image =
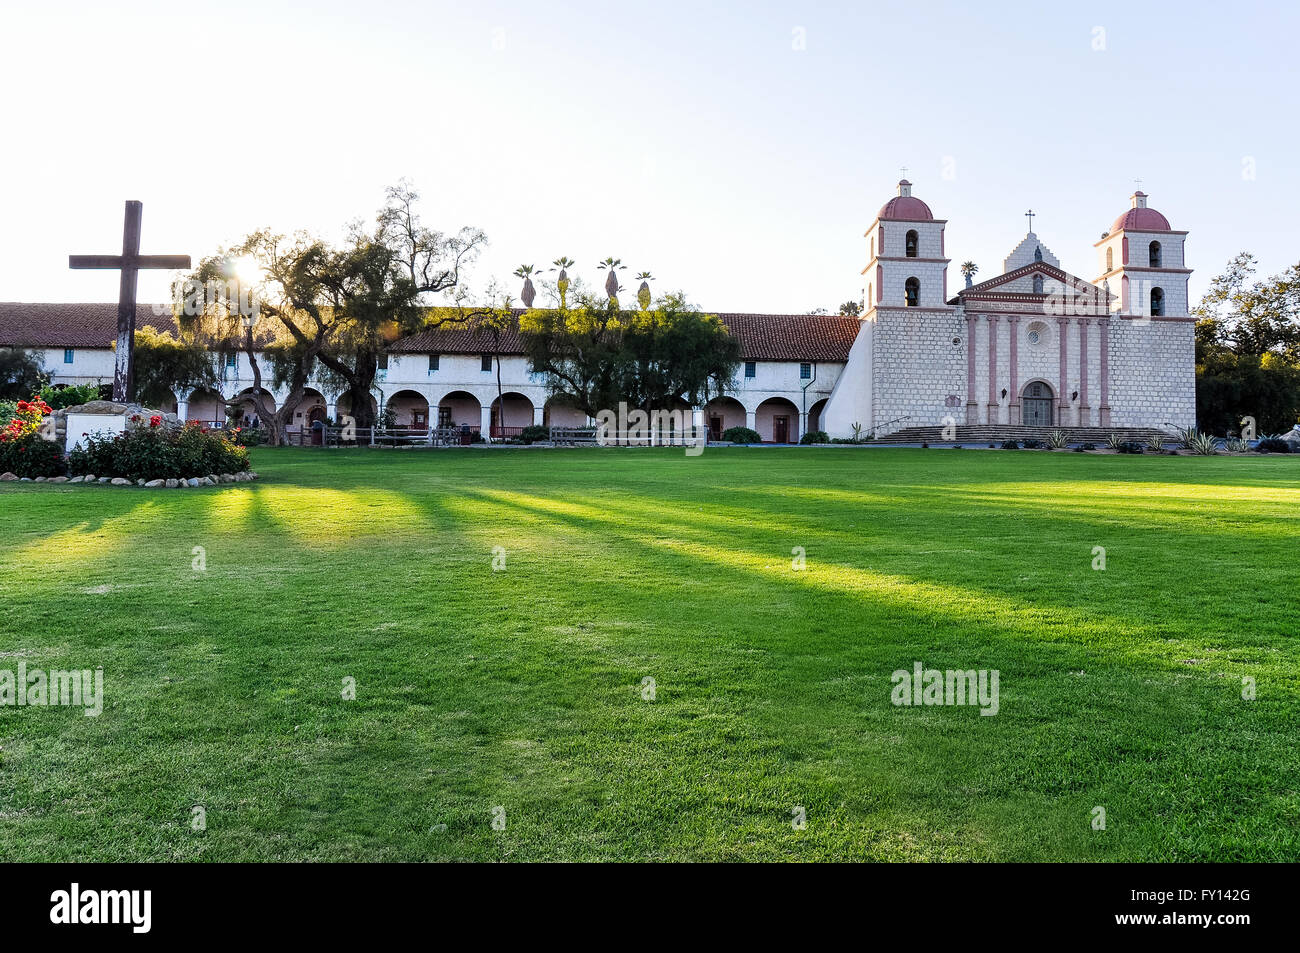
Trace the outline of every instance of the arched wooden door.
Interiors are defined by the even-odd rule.
[[[1026,385],[1022,394],[1022,424],[1026,426],[1049,427],[1054,425],[1054,399],[1051,387],[1043,382],[1035,381]]]

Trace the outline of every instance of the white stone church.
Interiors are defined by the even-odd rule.
[[[856,427],[880,437],[922,427],[977,425],[1164,429],[1195,426],[1194,318],[1190,317],[1184,239],[1139,191],[1097,244],[1097,276],[1091,283],[1064,271],[1055,255],[1031,230],[1004,261],[1002,275],[966,286],[949,298],[944,226],[904,180],[868,228],[863,315],[859,316],[718,314],[742,345],[742,361],[730,394],[694,410],[715,440],[727,427],[748,426],[769,442],[792,443],[812,429],[850,437]],[[504,334],[499,345],[470,326],[426,331],[395,342],[377,383],[373,405],[391,409],[397,426],[418,431],[433,426],[469,427],[489,439],[509,438],[528,425],[581,426],[587,417],[548,394],[545,380],[529,373],[517,335]],[[38,350],[55,384],[112,382],[116,304],[0,303],[0,345]],[[174,394],[169,409],[184,418],[224,423],[230,407],[251,424],[251,370],[243,353],[219,354],[220,387]],[[341,398],[319,381],[295,412],[294,429],[350,411]],[[175,329],[173,318],[141,305],[136,324]],[[497,361],[506,393],[498,398]]]
[[[957,423],[1063,427],[1175,428],[1195,426],[1194,318],[1190,317],[1183,231],[1175,231],[1139,190],[1096,246],[1098,255],[1097,276],[1092,283],[1064,271],[1055,255],[1031,230],[1005,259],[1001,276],[966,286],[949,298],[944,226],[904,180],[867,231],[866,310],[862,325],[825,413],[825,429],[835,434],[864,419],[882,433],[954,419]]]

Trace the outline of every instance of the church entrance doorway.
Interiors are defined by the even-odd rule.
[[[1022,393],[1022,424],[1026,426],[1049,427],[1054,425],[1054,399],[1051,387],[1045,383],[1038,381],[1028,383]]]

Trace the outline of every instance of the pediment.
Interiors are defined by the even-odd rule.
[[[1052,296],[1089,297],[1105,303],[1111,296],[1101,287],[1045,262],[1033,262],[967,288],[963,288],[947,303],[956,304],[965,301],[995,302],[999,300],[1018,303],[1040,301]],[[1041,291],[1035,281],[1036,277],[1041,279]]]

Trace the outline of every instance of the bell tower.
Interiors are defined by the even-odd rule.
[[[862,273],[867,287],[867,311],[877,308],[947,308],[946,270],[950,259],[945,257],[944,240],[945,220],[936,220],[925,202],[912,195],[912,184],[905,178],[898,183],[898,194],[884,205],[864,236],[868,239],[868,262]]]
[[[1185,267],[1184,245],[1187,232],[1173,230],[1165,216],[1148,205],[1148,195],[1138,190],[1131,197],[1131,208],[1117,218],[1106,235],[1096,245],[1099,257],[1099,276],[1094,283],[1108,286],[1114,297],[1111,310],[1122,314],[1144,317],[1187,317],[1189,313],[1188,283],[1191,270]]]

